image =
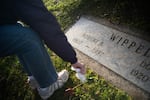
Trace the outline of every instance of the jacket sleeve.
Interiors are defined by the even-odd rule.
[[[77,62],[76,54],[74,50],[67,40],[67,39],[63,32],[62,32],[60,27],[56,19],[46,8],[41,0],[17,0],[16,4],[15,2],[15,7],[14,11],[19,19],[20,19],[28,25],[35,31],[37,32],[51,50],[53,51],[64,60],[73,63]]]

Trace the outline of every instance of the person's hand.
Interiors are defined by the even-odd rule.
[[[84,74],[86,73],[86,70],[84,65],[78,62],[77,62],[73,64],[72,63],[72,67],[77,68],[79,68],[81,73]]]

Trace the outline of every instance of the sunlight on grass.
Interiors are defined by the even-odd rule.
[[[66,84],[61,90],[60,88],[60,93],[58,90],[49,100],[53,99],[57,97],[57,100],[66,100],[66,98],[70,100],[131,100],[131,97],[126,93],[119,89],[107,82],[101,77],[93,71],[89,69],[87,69],[86,78],[87,78],[87,82],[83,84],[75,76],[75,72],[71,70],[70,69],[70,64],[66,62],[65,62],[60,58],[53,53],[51,53],[52,57],[51,57],[57,70],[67,69],[69,71],[70,75],[69,81]],[[62,94],[62,97],[61,95],[59,99],[59,95]],[[68,91],[65,90],[69,89],[68,90]]]
[[[70,69],[70,64],[66,62],[65,62],[60,58],[54,54],[55,53],[49,51],[50,55],[51,53],[51,58],[53,62],[53,63],[56,67],[57,71],[59,71],[63,69],[67,69],[69,71],[70,75],[70,77],[68,81],[63,88],[60,89],[55,92],[49,99],[50,100],[131,100],[131,97],[129,96],[124,92],[118,89],[104,80],[103,78],[99,76],[94,72],[92,70],[88,69],[87,70],[86,76],[88,81],[86,83],[82,84],[75,76],[75,72]],[[1,89],[0,98],[2,100],[18,100],[21,98],[23,98],[25,100],[41,100],[41,99],[37,92],[32,90],[31,89],[28,84],[26,84],[27,77],[26,74],[20,69],[22,68],[19,63],[16,57],[8,57],[4,59],[0,59],[1,63],[0,64],[1,69],[4,69],[1,71],[0,80],[1,84],[0,85]],[[67,89],[71,89],[71,91],[66,91]],[[7,65],[7,69],[6,67]]]

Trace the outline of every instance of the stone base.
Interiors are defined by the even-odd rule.
[[[107,68],[101,64],[92,59],[79,51],[76,49],[78,59],[86,65],[86,67],[88,67],[94,71],[105,79],[112,84],[117,87],[127,92],[133,99],[134,100],[150,100],[150,94],[141,89],[132,83],[128,81],[119,75]]]

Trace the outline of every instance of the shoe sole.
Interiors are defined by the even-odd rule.
[[[65,69],[63,70],[62,71],[58,73],[58,77],[59,75],[58,79],[61,79],[64,83],[67,82],[67,81],[69,77],[69,72]],[[60,77],[61,76],[63,77]]]

